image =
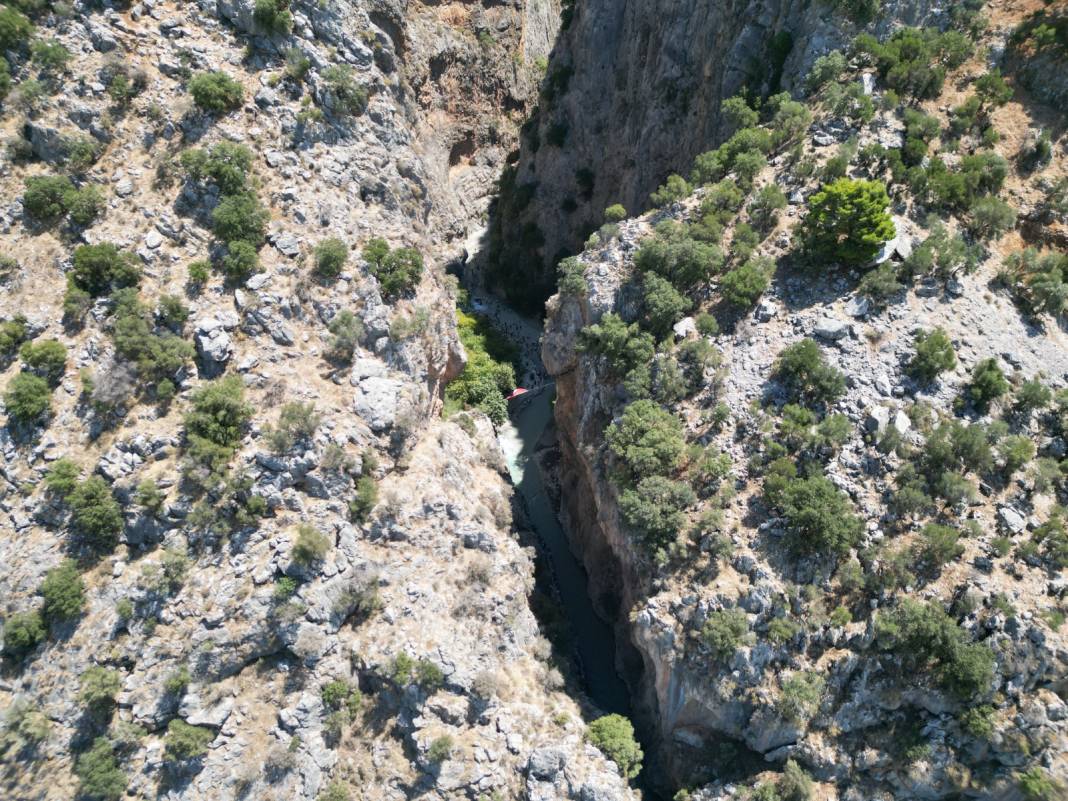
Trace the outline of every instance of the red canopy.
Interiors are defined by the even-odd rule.
[[[505,399],[510,401],[528,392],[528,390],[519,386],[518,388],[514,389],[512,393],[508,395]]]

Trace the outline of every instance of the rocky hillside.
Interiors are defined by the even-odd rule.
[[[0,327],[5,418],[0,508],[3,674],[0,684],[0,794],[9,799],[230,798],[326,799],[457,798],[633,798],[619,772],[582,735],[590,710],[566,695],[527,602],[533,582],[532,551],[516,522],[492,426],[477,412],[440,420],[444,384],[464,371],[466,353],[456,334],[454,283],[442,271],[482,223],[501,164],[514,143],[560,19],[556,3],[241,2],[20,4],[0,7],[3,107]]]
[[[819,51],[786,59],[809,67],[782,80],[794,93],[735,96],[718,107],[719,145],[664,182],[652,195],[653,211],[629,220],[621,207],[609,207],[580,255],[560,262],[558,294],[551,298],[542,355],[556,381],[562,513],[595,583],[593,595],[616,625],[641,724],[657,742],[645,768],[681,799],[1051,799],[1064,797],[1068,768],[1065,490],[1068,391],[1063,244],[1065,160],[1062,114],[1047,104],[1063,81],[1048,64],[1064,65],[1057,13],[1034,4],[993,2],[937,17],[938,28],[910,29],[888,7],[863,36],[842,22]],[[607,180],[620,193],[597,196],[607,203],[640,196],[649,162],[636,156],[639,166]],[[683,125],[651,141],[686,149],[694,128]],[[1040,53],[1047,70],[1039,81],[1023,53]],[[533,197],[561,187],[549,179]]]

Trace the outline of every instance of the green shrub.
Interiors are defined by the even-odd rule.
[[[672,330],[672,326],[691,308],[691,301],[676,290],[670,281],[654,273],[647,273],[643,276],[642,299],[645,326],[656,338],[662,338]]]
[[[588,293],[588,285],[585,279],[583,266],[576,257],[569,257],[560,261],[557,272],[558,276],[557,283],[558,290],[563,296],[580,297]]]
[[[832,5],[841,13],[845,15],[853,22],[859,25],[866,25],[877,17],[881,10],[881,0],[831,0]]]
[[[328,331],[332,335],[325,353],[326,358],[340,364],[351,364],[356,349],[365,332],[362,322],[350,311],[346,309],[340,309],[328,325]]]
[[[47,73],[58,73],[64,71],[72,56],[71,52],[61,43],[54,39],[38,39],[31,44],[31,59],[41,70]]]
[[[812,780],[804,770],[792,759],[788,759],[784,765],[784,769],[777,786],[782,801],[808,801],[812,798],[813,788]]]
[[[991,196],[986,196],[977,199],[971,206],[967,227],[978,240],[985,240],[1000,237],[1014,226],[1016,218],[1016,212],[1011,206],[998,198]]]
[[[664,561],[664,550],[672,544],[685,523],[684,509],[696,502],[696,496],[688,484],[657,475],[641,478],[634,489],[627,488],[621,494],[619,504],[623,520],[638,533],[650,548],[658,562]]]
[[[619,204],[613,204],[605,209],[604,214],[604,222],[610,224],[616,224],[621,222],[627,218],[627,211],[623,205]]]
[[[932,222],[930,235],[904,260],[903,269],[906,275],[917,276],[930,274],[945,282],[959,273],[972,273],[978,265],[979,245],[968,245],[960,235],[951,234],[942,222]]]
[[[95,245],[81,245],[75,251],[73,257],[73,268],[69,275],[72,285],[92,296],[99,296],[114,289],[137,286],[141,277],[141,273],[132,255],[121,250],[109,242]]]
[[[22,423],[33,423],[51,414],[51,407],[52,390],[44,379],[30,373],[20,372],[9,383],[4,396],[4,402],[9,418]]]
[[[434,739],[429,745],[427,752],[427,757],[429,761],[436,764],[448,760],[451,756],[454,745],[452,738],[448,735],[443,735]]]
[[[65,345],[54,339],[31,342],[26,342],[20,350],[20,357],[25,367],[44,378],[53,385],[57,384],[64,374],[67,356],[67,351]]]
[[[68,497],[67,502],[71,510],[71,519],[74,526],[92,548],[100,552],[110,552],[114,547],[123,527],[122,509],[113,496],[109,485],[100,476],[91,476],[78,484]]]
[[[504,398],[516,385],[515,373],[513,364],[517,355],[514,349],[493,327],[487,318],[473,316],[457,310],[457,320],[459,337],[468,355],[468,362],[463,371],[446,389],[446,401],[452,406],[479,408],[497,425],[503,423],[507,415],[507,406]]]
[[[988,688],[994,676],[994,656],[988,645],[970,642],[970,637],[940,606],[904,599],[896,609],[880,613],[876,620],[876,633],[878,641],[902,659],[904,669],[923,669],[933,664],[941,684],[962,698],[967,698]]]
[[[1004,464],[1005,475],[1010,476],[1023,467],[1035,457],[1036,447],[1034,443],[1029,437],[1021,435],[1012,435],[1006,437],[998,443],[998,452]]]
[[[150,309],[141,303],[136,290],[132,288],[114,290],[112,297],[114,302],[111,333],[117,354],[136,367],[138,376],[141,380],[154,382],[158,399],[165,399],[164,382],[170,382],[194,354],[193,346],[169,330],[157,334],[154,329],[154,320]]]
[[[222,195],[233,195],[246,193],[248,177],[252,166],[252,153],[245,145],[222,141],[207,149],[192,149],[184,151],[180,158],[181,164],[187,175],[191,180],[199,183],[208,178],[216,185]]]
[[[832,552],[838,554],[844,554],[857,542],[863,530],[863,523],[853,512],[853,507],[848,498],[823,476],[814,476],[807,478],[796,478],[788,481],[779,494],[773,494],[774,506],[779,508],[785,521],[787,530],[787,545],[793,552],[803,554]]]
[[[293,23],[292,16],[288,8],[288,0],[256,0],[253,12],[253,18],[256,24],[267,33],[272,35],[285,34],[291,32]]]
[[[238,376],[227,376],[204,385],[192,396],[190,409],[186,414],[184,421],[191,455],[200,462],[228,461],[242,438],[244,428],[251,416],[252,408],[244,402],[244,384]]]
[[[369,95],[367,87],[357,85],[355,71],[348,64],[334,64],[323,70],[322,76],[334,99],[334,108],[341,113],[353,116],[358,116],[364,113],[368,105]]]
[[[617,714],[610,714],[594,720],[587,728],[586,736],[589,741],[616,764],[623,776],[629,780],[640,774],[644,755],[635,738],[633,726],[627,718]]]
[[[749,259],[741,266],[726,273],[720,283],[720,290],[725,302],[740,309],[747,309],[752,307],[769,286],[773,264],[768,257],[755,257]]]
[[[235,242],[244,242],[256,249],[263,243],[270,214],[260,203],[254,192],[246,191],[224,196],[212,212],[212,232],[231,249]]]
[[[236,283],[242,282],[261,269],[258,254],[255,246],[246,241],[237,240],[229,243],[227,249],[220,262],[220,268],[228,279]]]
[[[115,702],[115,698],[121,688],[121,680],[118,672],[98,665],[94,665],[86,669],[81,675],[80,679],[79,700],[86,708],[98,713],[110,710]]]
[[[986,411],[991,403],[1008,392],[1010,387],[995,358],[989,358],[978,363],[972,372],[972,379],[966,391],[966,396],[978,411]]]
[[[424,265],[421,254],[413,248],[405,248],[391,249],[384,239],[376,238],[369,241],[362,251],[362,257],[369,265],[371,274],[375,276],[380,283],[384,297],[393,298],[411,291],[421,280]]]
[[[1017,301],[1031,314],[1047,313],[1056,317],[1068,310],[1068,282],[1064,279],[1068,268],[1068,256],[1058,253],[1039,254],[1033,247],[1009,255],[1005,261],[1005,274],[1014,280],[1013,288]]]
[[[925,526],[920,534],[919,551],[920,558],[933,570],[939,570],[948,563],[960,557],[964,553],[964,548],[960,543],[960,532],[950,527],[933,523]]]
[[[402,651],[395,656],[390,666],[390,677],[393,682],[402,686],[407,685],[411,680],[415,664],[413,659],[406,653]]]
[[[655,236],[644,241],[635,256],[635,265],[643,272],[652,272],[670,281],[677,289],[685,291],[706,280],[722,268],[724,261],[723,255],[718,246],[695,240],[683,226],[668,221],[657,226]]]
[[[315,412],[315,404],[311,402],[307,403],[292,402],[283,405],[280,409],[278,423],[267,435],[271,448],[275,453],[283,454],[289,451],[297,442],[310,439],[318,428],[321,421],[321,416]]]
[[[1062,787],[1039,766],[1035,765],[1016,775],[1017,786],[1027,801],[1054,801],[1059,797]]]
[[[348,244],[337,238],[329,238],[320,242],[316,247],[314,253],[316,271],[321,277],[332,278],[337,277],[343,270],[348,257]]]
[[[653,360],[655,352],[655,341],[650,334],[642,332],[636,323],[627,324],[613,311],[604,315],[598,323],[586,327],[580,332],[578,347],[580,351],[592,353],[605,357],[612,375],[617,378],[622,378],[632,370]]]
[[[171,761],[184,761],[197,758],[207,753],[208,747],[215,737],[214,731],[208,727],[190,725],[180,718],[170,720],[165,741],[165,758]]]
[[[788,720],[801,724],[807,723],[818,711],[821,701],[825,684],[823,677],[814,672],[797,672],[782,681],[779,699],[776,706],[779,713]]]
[[[67,498],[76,488],[80,470],[76,464],[67,458],[62,458],[53,462],[45,476],[44,483],[46,490],[50,493],[60,498]]]
[[[218,71],[200,73],[189,79],[188,88],[193,97],[194,102],[201,110],[211,113],[221,113],[234,110],[240,107],[244,99],[244,90],[240,83],[224,72]]]
[[[377,503],[378,497],[377,484],[371,476],[361,476],[356,483],[356,492],[349,504],[349,514],[352,521],[358,523],[364,522]]]
[[[102,214],[106,207],[106,203],[102,192],[97,186],[89,184],[67,193],[65,200],[71,222],[80,226],[88,226],[96,220]]]
[[[914,378],[925,383],[929,383],[942,373],[954,369],[957,363],[955,351],[949,338],[941,328],[937,328],[932,331],[920,331],[915,335],[915,353],[908,366],[908,371]]]
[[[19,660],[46,638],[46,628],[40,613],[35,611],[16,613],[7,617],[3,624],[4,653]]]
[[[721,661],[729,661],[738,648],[743,642],[749,631],[748,619],[742,610],[735,608],[711,611],[702,628],[701,635],[702,639],[711,649],[715,658]]]
[[[989,740],[995,732],[994,724],[996,713],[995,709],[989,705],[980,705],[964,710],[958,719],[965,732],[978,739]]]
[[[648,400],[636,400],[626,407],[619,421],[612,423],[606,431],[605,437],[611,451],[625,466],[629,474],[635,481],[654,475],[667,475],[679,468],[685,447],[681,420],[675,415],[659,407],[655,402]]]
[[[29,332],[26,317],[17,314],[12,320],[0,322],[0,356],[7,357],[13,356],[21,344],[29,338]]]
[[[91,747],[77,757],[74,771],[79,779],[79,793],[83,796],[101,801],[118,801],[125,796],[128,783],[128,778],[118,765],[113,748],[107,737],[101,736],[95,739]]]
[[[323,560],[333,544],[331,539],[311,525],[303,524],[297,528],[297,537],[291,553],[293,561],[302,566],[306,567]]]
[[[884,185],[875,182],[842,178],[824,186],[810,198],[810,210],[803,223],[801,235],[808,258],[815,260],[827,260],[848,265],[865,264],[875,257],[881,245],[895,235],[896,229],[887,211],[889,200]]]
[[[209,278],[210,265],[207,261],[200,260],[189,263],[188,267],[188,277],[189,283],[195,286],[201,286],[207,282]]]
[[[895,92],[922,100],[936,97],[942,90],[947,67],[952,68],[963,64],[971,54],[973,46],[967,38],[953,29],[940,34],[935,28],[900,28],[882,44],[869,34],[862,34],[853,41],[855,51],[874,60],[881,78]]]
[[[334,781],[325,788],[317,797],[317,801],[351,801],[351,795],[347,787],[339,781]]]
[[[46,622],[57,622],[71,619],[80,615],[85,605],[85,586],[74,560],[66,559],[56,567],[48,571],[38,590],[43,597],[42,616]]]
[[[666,182],[650,195],[650,202],[652,206],[659,208],[678,202],[691,194],[692,189],[688,182],[680,175],[672,174],[667,178]]]
[[[792,400],[796,402],[829,404],[833,402],[845,392],[845,378],[841,372],[827,364],[818,345],[814,340],[806,338],[784,349],[780,354],[775,366],[774,375],[784,386]]]
[[[188,668],[183,665],[168,675],[163,684],[163,688],[166,693],[173,696],[177,696],[184,693],[190,682],[191,677]]]
[[[431,694],[444,686],[445,678],[443,671],[434,663],[427,659],[420,659],[416,661],[415,670],[415,679],[417,684],[425,691],[429,694]]]
[[[67,176],[32,176],[26,178],[24,182],[23,207],[27,214],[38,221],[47,222],[63,215],[68,211],[67,202],[68,195],[75,189]]]
[[[19,50],[28,43],[33,32],[34,26],[27,17],[14,8],[0,5],[0,50],[6,51],[11,50]]]

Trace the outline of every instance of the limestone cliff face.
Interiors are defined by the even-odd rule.
[[[687,175],[695,156],[717,145],[726,131],[719,110],[723,100],[743,90],[758,93],[797,90],[815,57],[848,43],[857,31],[827,4],[808,0],[716,0],[695,5],[687,0],[591,0],[576,4],[573,17],[554,48],[538,111],[524,129],[520,157],[501,199],[493,241],[501,285],[508,288],[518,266],[523,277],[513,293],[519,303],[529,282],[540,283],[549,295],[559,254],[578,251],[586,237],[601,224],[603,209],[618,202],[633,214],[648,209],[648,197],[671,172]],[[897,26],[930,23],[935,5],[925,0],[897,0],[883,4],[884,15],[872,30],[883,34]],[[554,132],[564,138],[554,144]]]
[[[537,85],[530,64],[548,53],[558,9],[555,3],[292,2],[292,32],[265,35],[250,0],[72,5],[38,15],[38,33],[70,51],[67,67],[49,80],[31,116],[5,101],[0,116],[22,155],[0,169],[0,248],[6,256],[0,278],[0,321],[25,316],[25,337],[57,340],[67,355],[46,416],[20,426],[6,413],[0,433],[0,617],[5,624],[0,689],[0,796],[18,801],[97,796],[182,799],[285,798],[365,798],[634,799],[625,778],[583,739],[585,710],[564,692],[527,600],[533,580],[532,554],[511,515],[511,495],[492,428],[482,414],[449,423],[438,419],[444,385],[463,368],[465,356],[456,334],[454,290],[443,269],[482,221],[492,187]],[[163,336],[155,310],[164,294],[185,311],[169,330],[196,350],[173,374],[176,398],[159,404],[117,349],[111,301],[101,296],[79,325],[64,324],[63,289],[75,246],[113,242],[139,267],[145,334]],[[249,180],[270,218],[255,274],[230,283],[216,269],[191,282],[187,264],[221,256],[208,224],[220,192],[187,177],[175,157],[186,148],[210,148],[221,142],[242,143],[249,150]],[[238,379],[250,414],[228,463],[203,473],[189,459],[184,418],[198,389],[226,373]],[[101,193],[101,214],[88,225],[35,224],[21,202],[26,177],[66,172],[64,140],[86,142],[95,157],[74,180]],[[114,546],[90,555],[63,501],[41,481],[60,458],[70,460],[80,482],[94,477],[118,520]],[[85,604],[25,648],[17,648],[12,621],[41,610],[41,579],[68,556],[77,556]],[[421,282],[402,298],[389,298],[359,253],[372,236],[419,249],[426,263]],[[191,75],[221,69],[243,88],[244,101],[226,113],[202,114],[189,99]],[[341,274],[325,281],[312,274],[315,245],[330,236],[350,246]],[[292,441],[269,442],[282,406],[296,402],[316,409]],[[330,74],[339,64],[368,101],[362,113],[342,113]],[[112,698],[88,713],[80,692],[93,668],[107,676]],[[196,726],[197,752],[175,755],[168,727]],[[326,358],[340,313],[349,313],[347,356]],[[138,87],[121,105],[105,89],[119,71]],[[16,82],[37,75],[25,52],[8,53]],[[358,479],[379,489],[360,514],[350,512]],[[0,364],[4,392],[21,367],[13,351]],[[294,558],[300,531],[315,540],[316,557]],[[98,761],[91,772],[79,759],[95,742]],[[139,485],[159,493],[151,506],[137,501]]]

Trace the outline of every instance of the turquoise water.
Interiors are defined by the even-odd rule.
[[[499,437],[512,480],[523,498],[530,522],[541,541],[551,566],[564,612],[569,622],[587,693],[591,700],[604,711],[630,715],[629,691],[615,668],[615,641],[612,628],[596,614],[588,592],[588,578],[583,566],[570,550],[567,535],[560,525],[546,490],[536,461],[532,457],[536,446],[551,418],[554,391],[551,385],[523,403],[523,407],[514,411],[511,422],[501,427]]]

